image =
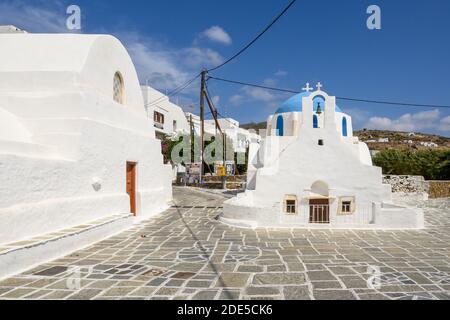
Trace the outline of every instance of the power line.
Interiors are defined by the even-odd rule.
[[[161,96],[159,99],[154,100],[154,101],[147,104],[144,106],[147,107],[152,106],[161,102],[167,97],[171,97],[171,96],[175,95],[184,90],[192,84],[195,80],[199,78],[200,74],[197,75],[197,76],[186,82],[173,90],[166,95]]]
[[[297,94],[302,92],[288,89],[284,89],[266,86],[248,83],[239,81],[226,79],[210,76],[209,75],[208,80],[211,79],[223,82],[240,85],[244,86],[248,86],[269,90],[283,92]]]
[[[360,102],[376,104],[381,104],[403,106],[421,107],[432,108],[450,108],[450,105],[440,105],[420,104],[408,103],[387,101],[373,100],[354,98],[344,97],[339,97],[335,97],[340,100],[350,101],[355,102]],[[302,92],[298,91],[273,87],[259,85],[240,81],[232,80],[209,76],[208,79],[209,81],[210,79],[227,83],[239,85],[259,88],[274,91],[297,94]]]
[[[208,72],[211,72],[216,70],[224,66],[239,56],[249,48],[257,41],[286,13],[293,5],[297,0],[292,0],[288,5],[271,23],[261,32],[251,41],[244,47],[234,55],[224,62],[217,66],[208,70]]]
[[[166,97],[170,97],[177,94],[182,91],[189,87],[193,82],[199,78],[201,74],[197,74],[195,77],[189,80],[183,84],[173,90],[166,95],[164,95],[157,99],[153,101],[146,104],[145,107],[149,107],[159,103],[163,101]]]

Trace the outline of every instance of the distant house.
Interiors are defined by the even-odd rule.
[[[378,143],[389,143],[389,138],[379,138],[378,141]]]
[[[147,86],[141,87],[148,118],[152,120],[156,135],[157,138],[162,139],[165,137],[175,135],[179,133],[189,133],[189,125],[187,120],[181,107],[171,102],[167,96],[157,90]]]
[[[251,141],[255,140],[258,144],[261,139],[260,136],[246,129],[240,128],[240,124],[237,120],[230,118],[219,118],[218,121],[222,130],[226,135],[228,139],[232,141],[235,152],[241,153],[245,153]],[[201,135],[201,124],[200,117],[191,113],[185,113],[186,117],[189,124],[192,120],[192,125],[194,130],[197,135]],[[211,135],[215,135],[218,133],[218,129],[216,127],[215,120],[205,120],[204,125],[205,133]]]
[[[432,148],[437,148],[438,146],[439,145],[433,142],[420,142],[420,145],[425,147]]]

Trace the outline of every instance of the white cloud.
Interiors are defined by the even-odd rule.
[[[239,105],[244,100],[244,96],[240,94],[234,94],[236,95],[233,95],[229,98],[229,102],[234,105]]]
[[[183,60],[186,65],[191,68],[199,68],[215,66],[220,64],[223,60],[222,56],[217,52],[211,49],[207,48],[205,49],[197,47],[189,47],[191,48],[186,48],[182,50],[182,54],[180,56]]]
[[[271,102],[275,100],[276,99],[276,95],[272,93],[265,89],[253,87],[244,87],[243,90],[249,98],[250,98],[257,101],[267,102]]]
[[[288,72],[283,70],[278,70],[274,75],[278,77],[283,77],[288,75]]]
[[[439,130],[445,132],[450,132],[450,116],[447,116],[440,121],[439,126]]]
[[[0,4],[0,20],[2,25],[9,24],[14,25],[19,28],[31,32],[36,32],[43,33],[47,32],[52,33],[59,33],[70,32],[66,27],[66,20],[68,16],[66,13],[67,8],[60,3],[55,1],[47,1],[44,5],[41,1],[37,1],[31,5],[22,1],[2,1]]]
[[[374,117],[370,118],[366,125],[367,128],[372,129],[388,130],[401,131],[418,131],[426,129],[433,129],[437,128],[442,131],[448,131],[445,129],[448,129],[447,125],[450,125],[450,119],[445,118],[441,120],[440,117],[440,111],[437,109],[428,111],[424,111],[413,114],[409,113],[403,115],[397,119],[392,119],[385,117]]]
[[[221,98],[221,97],[217,95],[213,97],[212,100],[212,101],[216,107],[217,107],[220,102]]]
[[[207,48],[193,47],[177,49],[168,47],[148,37],[143,37],[135,33],[133,34],[117,34],[118,38],[122,41],[129,52],[136,67],[141,83],[147,83],[151,86],[158,89],[174,89],[187,81],[197,73],[202,68],[210,67],[219,64],[223,61],[221,55],[212,49]],[[184,92],[196,92],[198,87],[194,83]]]
[[[219,26],[212,26],[201,33],[201,37],[205,37],[211,41],[219,43],[226,45],[230,45],[232,43],[232,39],[228,33],[222,28]]]
[[[201,67],[209,67],[221,63],[223,60],[219,53],[211,49],[197,46],[185,48],[175,48],[137,32],[129,32],[100,29],[90,31],[96,33],[112,33],[122,42],[129,52],[137,70],[141,83],[146,83],[160,90],[173,89],[184,83],[196,74]],[[31,3],[19,0],[11,1],[0,1],[0,20],[2,24],[11,24],[31,32],[65,33],[69,31],[66,29],[67,9],[61,2],[55,0],[45,1],[39,0]],[[208,34],[218,37],[220,33],[213,29]],[[196,87],[193,83],[191,90]],[[83,19],[83,7],[82,12]]]
[[[147,83],[153,87],[159,89],[173,89],[186,82],[191,75],[188,71],[182,69],[176,64],[176,60],[177,53],[161,48],[157,48],[150,39],[142,39],[134,35],[125,35],[122,37],[119,36],[128,50],[138,72],[141,83]]]

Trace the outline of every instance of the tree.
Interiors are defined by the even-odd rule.
[[[408,150],[401,151],[401,150],[390,149],[379,152],[373,159],[375,165],[380,167],[383,169],[383,173],[389,175],[418,175],[422,176],[427,180],[450,180],[450,150],[422,150],[418,151]]]

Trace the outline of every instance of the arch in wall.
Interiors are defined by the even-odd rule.
[[[282,115],[279,115],[277,119],[276,134],[278,136],[284,136],[284,120]]]
[[[116,72],[114,75],[113,84],[113,98],[115,102],[122,104],[124,104],[124,93],[125,95],[124,83],[123,78],[120,72]]]
[[[329,195],[329,188],[328,184],[322,181],[316,181],[311,187],[311,192],[318,195],[325,197],[328,197]]]
[[[325,112],[326,99],[325,97],[321,95],[318,95],[314,97],[313,102],[313,111],[316,112],[317,112],[319,104],[320,104],[322,113]]]
[[[317,115],[313,115],[313,128],[319,128],[318,117]]]
[[[345,117],[343,117],[342,122],[342,133],[344,137],[347,137],[348,135],[348,129],[347,118]]]

